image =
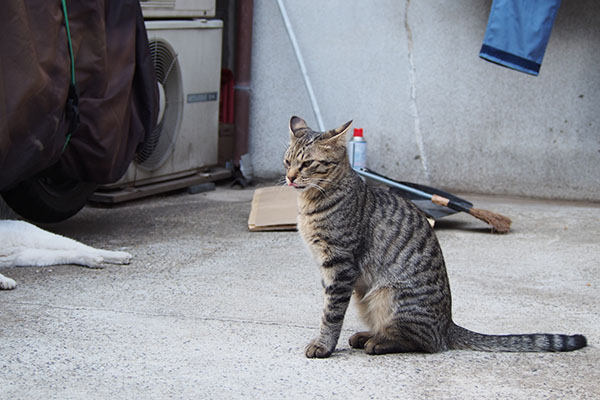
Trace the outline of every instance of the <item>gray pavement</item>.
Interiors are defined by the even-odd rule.
[[[348,337],[363,326],[351,306],[337,350],[329,360],[308,360],[303,355],[303,347],[317,332],[321,302],[319,272],[296,232],[249,232],[246,227],[253,189],[238,191],[219,186],[216,191],[194,195],[183,193],[151,198],[111,208],[88,207],[70,220],[47,228],[91,245],[111,249],[124,249],[135,255],[132,265],[93,270],[74,266],[4,269],[0,272],[17,280],[17,290],[0,292],[0,399],[294,399],[298,398],[399,399],[600,399],[600,228],[600,204],[555,202],[466,195],[477,206],[513,217],[513,232],[503,236],[489,234],[484,224],[463,213],[441,220],[436,228],[445,255],[451,283],[455,321],[465,327],[487,333],[518,333],[533,332],[584,333],[590,346],[577,352],[557,354],[509,354],[457,351],[431,355],[421,354],[370,356],[348,347]]]

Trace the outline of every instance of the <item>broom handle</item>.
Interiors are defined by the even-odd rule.
[[[415,188],[408,186],[402,184],[396,181],[389,179],[364,168],[354,168],[355,171],[361,175],[366,177],[386,184],[411,193],[425,199],[432,200],[433,196],[432,195]]]
[[[420,197],[431,201],[435,204],[451,208],[457,211],[465,212],[469,212],[470,208],[458,203],[453,202],[445,197],[434,194],[433,195],[412,187],[405,185],[363,168],[353,168],[357,173],[368,178],[372,179],[413,194]]]

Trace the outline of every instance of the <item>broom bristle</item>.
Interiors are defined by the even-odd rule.
[[[483,221],[492,226],[493,231],[500,233],[505,233],[509,232],[511,223],[511,219],[502,215],[487,210],[472,208],[468,211],[471,215]]]

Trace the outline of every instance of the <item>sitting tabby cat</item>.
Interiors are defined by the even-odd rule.
[[[346,151],[346,133],[349,129],[351,121],[337,129],[321,133],[311,130],[303,120],[293,116],[290,122],[291,142],[284,159],[287,184],[300,190],[298,202],[299,209],[298,229],[320,266],[324,291],[324,305],[319,335],[305,348],[306,357],[328,357],[335,349],[349,301],[354,293],[362,317],[371,330],[354,334],[349,341],[353,348],[363,349],[369,354],[380,354],[396,352],[437,352],[452,349],[468,349],[484,351],[572,351],[586,346],[586,339],[583,335],[541,334],[509,335],[486,335],[470,331],[452,322],[450,289],[441,248],[424,214],[410,202],[384,188],[370,188],[350,166]]]
[[[85,266],[91,268],[103,268],[102,263],[121,264],[129,264],[132,255],[126,252],[118,251],[110,251],[93,248],[71,239],[41,229],[24,221],[12,220],[0,220],[0,267],[29,266],[46,266],[60,264],[73,264]],[[0,273],[0,290],[7,290],[16,288],[16,282]]]

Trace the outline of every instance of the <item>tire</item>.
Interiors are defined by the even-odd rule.
[[[51,223],[63,221],[74,215],[82,209],[96,188],[97,184],[77,181],[69,179],[53,178],[42,176],[37,176],[22,182],[9,190],[2,192],[2,197],[11,209],[25,219],[41,223]]]

